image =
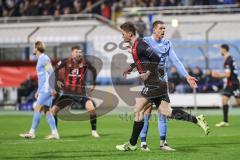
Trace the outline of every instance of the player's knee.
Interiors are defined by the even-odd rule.
[[[144,113],[146,115],[150,115],[152,110],[152,109],[151,105],[152,107],[151,103],[149,106],[149,104],[145,106],[145,110],[146,109]]]
[[[165,109],[161,109],[160,112],[162,115],[162,116],[169,117],[171,116],[171,110],[164,108]]]
[[[86,110],[90,111],[95,110],[93,103],[91,100],[88,100],[86,103],[85,108],[86,106]]]
[[[223,105],[227,105],[228,103],[229,97],[225,96],[222,96],[222,101]]]
[[[34,112],[41,112],[42,110],[42,106],[38,104],[37,104],[34,109]]]
[[[144,110],[144,106],[140,106],[136,105],[136,107],[135,105],[133,111],[134,109],[134,113],[138,113],[143,111]]]
[[[236,100],[238,105],[240,106],[240,98],[237,98]]]
[[[53,115],[56,115],[58,111],[57,107],[55,106],[53,106],[50,110]]]
[[[89,110],[88,113],[93,116],[96,116],[96,112],[95,109],[93,110]]]
[[[143,120],[144,119],[144,115],[143,112],[134,112],[134,120],[137,122],[139,122]]]

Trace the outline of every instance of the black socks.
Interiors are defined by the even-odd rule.
[[[96,130],[96,125],[97,121],[96,117],[97,119],[96,114],[90,114],[90,121],[92,130]]]
[[[58,118],[57,115],[54,115],[55,123],[57,129],[58,122]]]
[[[172,118],[178,120],[188,121],[196,124],[197,122],[197,120],[195,116],[193,116],[190,114],[182,110],[178,109],[173,109],[172,112],[172,114],[170,118]]]
[[[227,123],[228,123],[228,114],[229,106],[227,105],[223,105],[223,121]]]
[[[134,121],[133,129],[132,134],[132,135],[129,141],[132,146],[133,144],[133,146],[137,144],[137,141],[143,127],[144,123],[143,121],[138,122]]]

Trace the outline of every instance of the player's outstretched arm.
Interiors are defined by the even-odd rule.
[[[171,43],[172,42],[168,42],[170,43],[169,56],[170,59],[174,65],[177,69],[181,76],[185,77],[189,76],[189,75],[184,66],[177,56]]]
[[[225,78],[229,78],[231,74],[230,75],[230,71],[226,71],[223,73],[215,72],[217,71],[212,71],[211,76],[212,74],[212,77],[221,79]]]
[[[198,80],[196,78],[189,75],[185,77],[187,81],[191,88],[197,88],[197,83],[196,83]]]

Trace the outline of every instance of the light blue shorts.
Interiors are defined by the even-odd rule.
[[[49,107],[51,107],[52,103],[52,101],[53,99],[51,94],[45,94],[47,93],[43,94],[45,93],[39,93],[37,100],[37,104],[38,104],[42,106]]]

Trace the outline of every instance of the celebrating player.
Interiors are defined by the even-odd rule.
[[[212,71],[212,76],[216,78],[222,79],[226,79],[223,90],[222,94],[223,112],[223,121],[217,124],[216,123],[216,127],[225,127],[229,126],[228,119],[228,111],[229,107],[228,102],[231,96],[234,96],[236,99],[239,106],[240,104],[240,93],[239,86],[238,73],[237,66],[235,61],[232,57],[229,52],[229,46],[226,44],[222,44],[220,47],[220,52],[222,56],[223,56],[225,61],[224,64],[224,69],[225,69],[224,73],[220,73],[215,71]]]
[[[54,106],[52,108],[52,112],[54,115],[54,117],[57,125],[57,114],[59,111],[72,103],[72,101],[82,106],[85,106],[86,110],[89,112],[90,116],[90,120],[92,131],[92,136],[96,138],[100,137],[99,136],[96,130],[97,117],[95,109],[95,105],[93,101],[89,98],[87,97],[86,93],[85,82],[86,78],[85,75],[88,68],[93,74],[93,79],[94,83],[93,86],[90,91],[93,91],[95,87],[95,83],[97,74],[96,70],[91,64],[91,63],[84,58],[83,53],[79,46],[75,46],[73,47],[72,48],[71,57],[63,60],[58,63],[56,68],[55,70],[57,85],[59,87],[60,91],[55,98],[54,102]]]
[[[164,71],[160,78],[167,83],[168,80],[167,75],[167,67],[168,59],[169,57],[171,61],[176,67],[182,76],[186,78],[187,82],[191,82],[192,77],[191,77],[185,69],[183,65],[176,55],[173,47],[170,41],[164,38],[165,31],[165,27],[164,22],[160,21],[155,21],[152,26],[153,26],[153,34],[150,36],[144,38],[144,39],[149,46],[160,56],[161,60],[158,66],[159,70],[160,70]],[[175,151],[175,149],[173,149],[168,145],[166,140],[167,130],[167,122],[166,117],[159,113],[158,122],[158,127],[160,138],[160,149],[162,150],[171,151]],[[149,149],[146,142],[146,138],[148,130],[148,124],[149,116],[151,113],[151,108],[150,108],[144,112],[144,125],[143,130],[142,130],[140,135],[141,139],[141,146],[142,150],[147,149],[145,150],[149,150]]]
[[[60,138],[56,127],[54,118],[52,114],[49,109],[51,107],[52,103],[52,95],[54,91],[54,88],[51,88],[51,86],[49,80],[50,75],[53,74],[53,70],[50,59],[49,58],[45,53],[44,55],[45,49],[45,45],[42,41],[37,41],[35,44],[34,51],[34,55],[36,55],[38,59],[36,70],[37,68],[38,82],[38,89],[35,95],[37,99],[37,101],[36,105],[34,109],[34,113],[32,122],[32,126],[29,132],[21,134],[20,135],[21,137],[33,139],[36,137],[35,133],[41,118],[41,113],[43,110],[46,115],[47,121],[51,129],[52,133],[45,138],[48,139],[58,139]]]
[[[136,143],[137,145],[137,140],[142,129],[144,124],[143,119],[143,114],[146,104],[150,103],[154,103],[158,108],[158,112],[159,112],[166,116],[174,119],[188,121],[198,125],[204,130],[205,134],[209,134],[209,129],[204,117],[201,115],[197,117],[191,115],[179,109],[172,109],[170,105],[170,101],[168,95],[167,83],[158,78],[160,73],[158,68],[158,64],[166,57],[166,53],[163,57],[159,57],[156,53],[153,48],[149,47],[149,45],[142,39],[136,39],[136,29],[132,23],[126,22],[120,26],[122,33],[124,42],[130,43],[132,47],[132,55],[135,63],[131,65],[132,69],[136,67],[139,74],[140,78],[144,83],[144,87],[139,97],[136,98],[136,103],[134,107],[134,117],[135,115],[134,121],[132,135],[128,143],[116,146],[116,150],[125,151],[136,150],[137,148]],[[189,77],[188,81],[191,87],[193,88],[197,86],[195,77]],[[161,35],[164,36],[165,26]]]

